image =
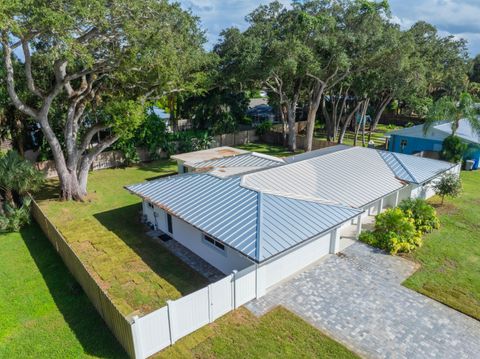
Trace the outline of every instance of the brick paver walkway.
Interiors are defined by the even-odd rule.
[[[283,305],[357,353],[367,358],[473,358],[480,358],[480,322],[475,320],[401,285],[402,281],[414,272],[416,264],[400,258],[390,256],[358,242],[345,249],[341,255],[330,255],[316,265],[276,288],[260,299],[249,303],[247,307],[257,315],[261,315],[277,305]]]

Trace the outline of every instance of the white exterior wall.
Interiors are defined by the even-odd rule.
[[[392,208],[394,208],[396,205],[397,191],[395,191],[395,192],[389,195],[384,198],[383,207],[383,209]]]
[[[172,223],[173,233],[170,234],[173,238],[196,254],[221,271],[226,274],[230,274],[234,270],[241,270],[252,265],[251,261],[226,245],[224,251],[203,240],[203,233],[186,222],[172,215]],[[168,233],[166,212],[158,207],[155,207],[157,225],[159,230]],[[150,209],[148,206],[144,205],[144,211],[146,207],[148,217],[153,217],[150,213]]]
[[[413,185],[409,185],[399,190],[399,194],[398,203],[399,203],[403,200],[409,198],[411,198],[412,186]]]
[[[143,215],[146,216],[146,222],[151,222],[149,223],[155,224],[154,210],[148,206],[148,202],[147,201],[143,201],[142,203]]]
[[[309,265],[315,262],[324,256],[329,253],[331,236],[331,231],[305,245],[296,247],[292,252],[282,255],[267,263],[258,267],[259,275],[262,279],[262,284],[266,290],[305,268]]]

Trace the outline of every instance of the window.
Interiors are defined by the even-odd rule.
[[[402,139],[400,145],[402,151],[404,151],[408,143],[406,139]]]
[[[154,208],[154,205],[152,203],[148,202],[147,203],[148,207],[152,209]]]
[[[167,213],[167,222],[168,232],[172,234],[173,234],[172,217],[171,215]]]
[[[223,251],[225,250],[225,245],[220,242],[205,234],[203,236],[204,240],[210,244],[211,245]]]

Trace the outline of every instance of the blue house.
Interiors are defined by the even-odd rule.
[[[431,127],[425,135],[423,125],[419,125],[394,131],[387,134],[389,151],[394,152],[408,154],[417,154],[423,152],[431,152],[439,154],[442,149],[444,139],[452,134],[451,122],[445,122]],[[456,135],[463,140],[469,145],[469,151],[467,151],[467,159],[471,159],[476,160],[477,166],[480,159],[480,137],[477,132],[472,129],[469,122],[465,120],[461,120]]]

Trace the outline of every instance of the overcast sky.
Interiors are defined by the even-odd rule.
[[[480,0],[390,0],[391,9],[394,20],[407,28],[420,19],[433,24],[439,29],[440,34],[445,35],[450,34],[468,40],[470,54],[474,56],[480,53]],[[243,29],[247,26],[243,18],[260,4],[265,4],[270,1],[262,0],[179,0],[185,7],[191,9],[193,13],[201,18],[203,27],[207,30],[207,36],[209,44],[209,48],[218,40],[218,36],[221,30],[228,27],[235,26]],[[279,0],[287,5],[291,1]]]

